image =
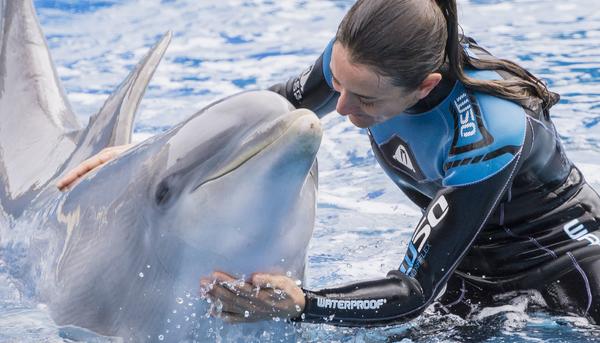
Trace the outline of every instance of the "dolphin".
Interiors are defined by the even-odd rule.
[[[66,192],[60,193],[53,184],[68,170],[106,147],[130,143],[135,112],[147,86],[171,39],[171,33],[167,33],[131,72],[84,128],[79,125],[59,81],[31,0],[0,0],[0,261],[9,261],[8,272],[18,283],[22,293],[47,306],[54,321],[61,326],[87,329],[102,335],[120,337],[128,341],[200,341],[265,339],[292,340],[294,328],[280,321],[230,326],[206,315],[209,304],[196,296],[200,277],[217,270],[227,271],[242,278],[255,271],[283,273],[303,281],[307,248],[314,227],[317,185],[316,154],[323,134],[318,118],[309,110],[297,110],[283,97],[268,91],[245,92],[216,101],[165,132],[145,140],[104,166],[92,172]]]

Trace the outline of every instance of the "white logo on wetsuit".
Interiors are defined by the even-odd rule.
[[[577,219],[575,219],[564,225],[563,229],[568,236],[572,239],[581,241],[586,240],[590,242],[590,245],[600,245],[600,238],[592,233],[591,233],[585,228],[583,224],[576,225],[581,222]]]
[[[430,207],[429,211],[424,216],[419,223],[409,243],[408,250],[400,267],[400,271],[405,274],[410,276],[414,276],[420,266],[419,257],[424,248],[431,233],[432,228],[435,228],[446,216],[449,210],[449,205],[444,195],[440,195]]]
[[[456,108],[458,112],[460,127],[460,135],[465,138],[475,135],[477,131],[477,127],[475,118],[473,108],[466,93],[462,93],[454,102]]]
[[[394,159],[413,172],[416,173],[416,171],[409,156],[407,149],[401,144],[400,144],[395,152],[393,156]]]
[[[387,302],[387,299],[357,300],[337,300],[322,298],[317,298],[317,306],[321,308],[337,309],[344,310],[352,310],[356,309],[363,310],[377,310]]]
[[[300,103],[303,99],[303,89],[310,74],[313,68],[313,66],[309,66],[300,76],[300,77],[295,80],[293,84],[293,92],[295,99]]]

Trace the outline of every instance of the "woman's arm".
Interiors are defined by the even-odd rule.
[[[531,144],[531,133],[528,125],[522,145],[503,150],[502,155],[491,151],[490,156],[509,156],[501,159],[508,162],[493,167],[487,163],[448,170],[448,177],[445,181],[446,186],[438,192],[415,229],[404,258],[398,270],[389,272],[386,278],[349,284],[344,286],[314,291],[303,290],[290,279],[283,276],[262,274],[262,283],[258,284],[253,281],[232,283],[223,288],[218,277],[213,287],[206,294],[214,300],[222,302],[227,319],[235,317],[237,321],[256,321],[278,316],[298,321],[346,326],[376,326],[402,322],[419,315],[439,296],[448,280],[502,199],[523,162]],[[477,182],[462,182],[479,172]],[[300,291],[304,293],[303,301],[297,299]],[[263,298],[259,306],[255,300],[258,296]],[[280,295],[267,297],[267,293]],[[240,287],[248,291],[239,292]],[[269,283],[269,287],[262,287]]]
[[[336,105],[339,94],[333,90],[331,83],[331,74],[329,70],[329,66],[331,58],[331,52],[334,41],[331,41],[321,55],[314,64],[310,66],[299,75],[291,78],[287,82],[274,85],[268,89],[283,96],[297,108],[306,108],[311,110],[317,114],[320,118],[334,110]]]

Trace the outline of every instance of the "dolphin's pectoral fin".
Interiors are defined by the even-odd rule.
[[[150,51],[106,101],[101,110],[91,118],[87,127],[80,135],[80,139],[77,148],[63,169],[66,172],[94,154],[107,147],[126,144],[130,143],[135,114],[142,97],[152,76],[163,56],[170,42],[172,34],[169,30]]]
[[[79,125],[64,94],[52,61],[31,0],[0,1],[0,207],[13,216],[18,216],[29,202],[58,171],[75,148],[73,137],[65,133],[79,130]]]

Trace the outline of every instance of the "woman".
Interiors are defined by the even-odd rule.
[[[537,289],[551,308],[588,317],[596,323],[600,322],[600,209],[600,196],[588,186],[579,170],[568,160],[549,116],[549,108],[559,100],[540,80],[512,62],[495,58],[469,38],[459,35],[455,0],[359,0],[343,18],[335,38],[315,64],[298,77],[272,88],[296,105],[324,114],[336,104],[336,110],[358,127],[367,128],[376,158],[389,176],[424,213],[413,234],[405,257],[397,270],[390,271],[385,278],[316,291],[303,290],[291,279],[283,275],[256,274],[245,284],[220,271],[201,281],[208,296],[223,303],[220,316],[229,321],[251,321],[280,317],[299,321],[366,326],[401,322],[417,316],[438,298],[441,310],[465,314],[473,302],[488,302],[494,294],[515,290]],[[120,148],[106,152],[68,175],[58,187],[66,186],[79,175],[117,154]]]

